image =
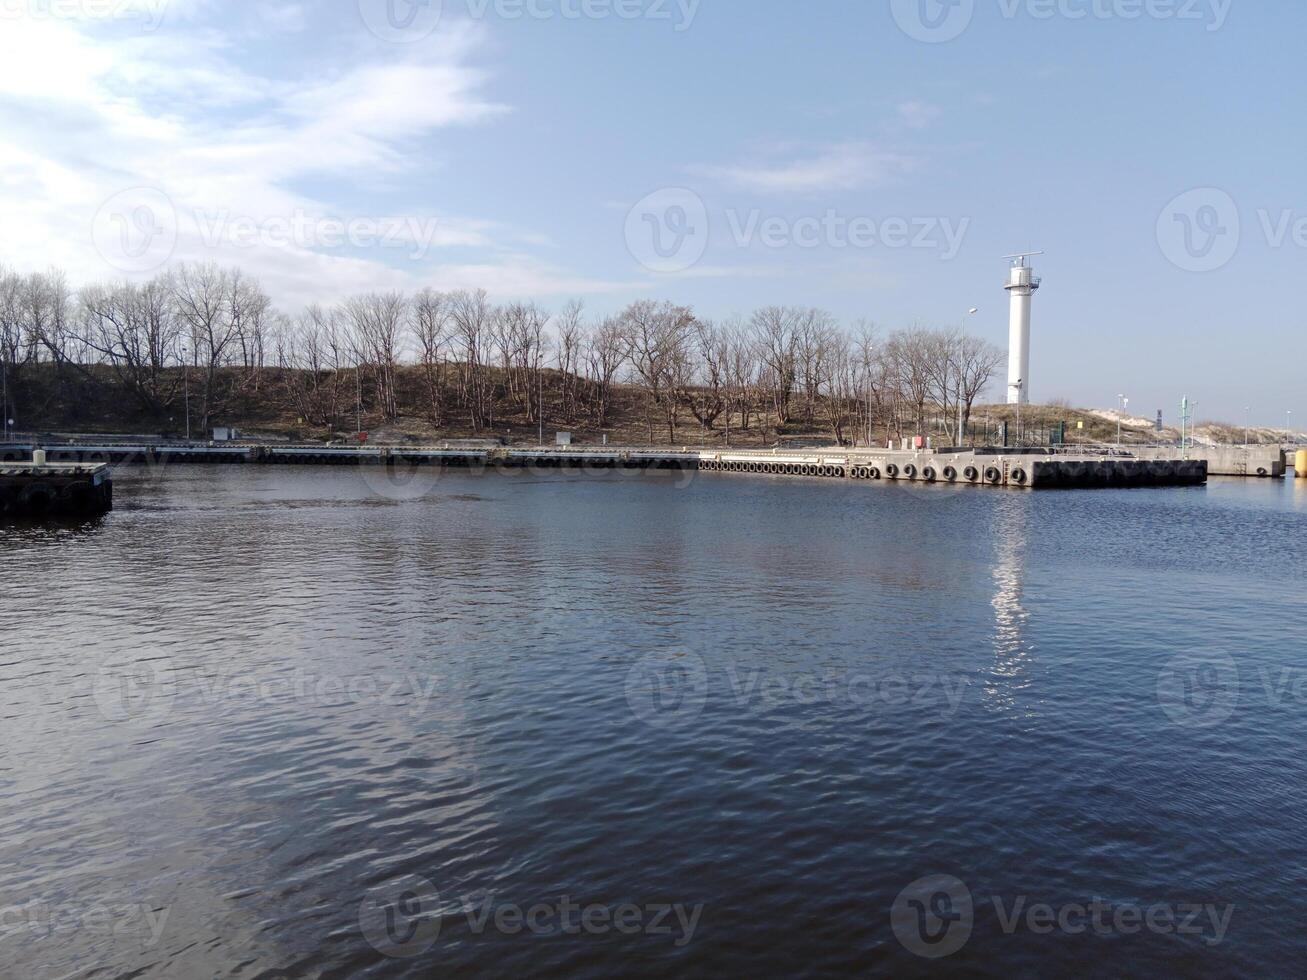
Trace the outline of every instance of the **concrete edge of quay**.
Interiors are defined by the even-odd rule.
[[[504,447],[479,449],[442,446],[407,446],[149,442],[103,442],[81,440],[0,445],[0,461],[21,462],[38,449],[53,463],[106,465],[178,463],[280,465],[428,465],[475,470],[496,468],[668,470],[932,484],[954,484],[1021,489],[1088,488],[1199,485],[1213,475],[1283,478],[1289,467],[1284,449],[1264,447],[1173,448],[1158,447],[1091,453],[1000,448],[916,450],[842,449],[770,450],[700,450],[691,448],[579,447]]]

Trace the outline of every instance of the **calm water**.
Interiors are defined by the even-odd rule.
[[[82,528],[0,528],[0,975],[30,977],[723,975],[1284,973],[1301,953],[1299,922],[1307,870],[1307,592],[1299,544],[1307,531],[1307,484],[1216,482],[1204,489],[1033,494],[743,478],[445,475],[417,487],[348,469],[178,468],[118,472],[115,514]]]

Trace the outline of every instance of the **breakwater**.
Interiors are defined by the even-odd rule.
[[[218,464],[273,465],[435,466],[467,469],[654,470],[932,484],[966,484],[981,487],[1021,489],[1085,488],[1194,485],[1205,482],[1209,473],[1207,460],[1126,455],[1085,455],[992,449],[925,451],[861,450],[756,451],[716,452],[689,449],[473,448],[449,446],[412,447],[207,443],[74,443],[44,445],[42,449],[52,461],[74,464],[156,464],[172,462]],[[5,447],[4,454],[22,454],[35,447]]]

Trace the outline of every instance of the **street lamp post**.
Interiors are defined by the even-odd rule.
[[[1119,393],[1118,398],[1120,409],[1120,413],[1118,416],[1118,424],[1117,443],[1118,449],[1122,444],[1122,430],[1123,420],[1125,413],[1128,408],[1129,400],[1127,396]]]
[[[1246,406],[1245,411],[1245,448],[1247,449],[1250,445],[1250,418],[1251,408]]]

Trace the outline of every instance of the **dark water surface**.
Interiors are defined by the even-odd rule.
[[[818,975],[1286,974],[1299,961],[1307,868],[1307,576],[1294,546],[1307,535],[1307,484],[1227,481],[1203,489],[1038,493],[908,488],[758,478],[446,474],[416,488],[347,469],[181,468],[118,471],[115,514],[81,528],[0,528],[0,975],[12,977]]]

